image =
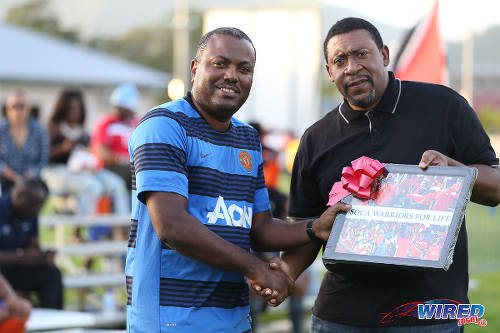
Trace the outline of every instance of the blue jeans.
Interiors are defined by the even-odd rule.
[[[413,326],[386,327],[378,328],[364,328],[339,324],[323,320],[313,315],[311,319],[311,324],[310,333],[458,333],[463,332],[463,326],[459,327],[457,322],[433,325]]]

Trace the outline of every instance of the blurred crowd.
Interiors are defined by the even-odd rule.
[[[126,215],[129,211],[129,199],[127,185],[130,189],[130,175],[128,151],[128,140],[138,120],[135,113],[138,107],[140,96],[136,88],[130,84],[123,84],[115,89],[110,98],[111,111],[102,116],[92,127],[92,133],[87,133],[85,129],[85,121],[87,113],[83,94],[77,90],[65,90],[60,93],[47,125],[40,123],[28,103],[28,96],[22,91],[15,91],[8,96],[3,107],[4,118],[0,123],[0,177],[2,194],[8,192],[14,184],[29,179],[38,178],[47,183],[51,197],[74,197],[75,204],[59,205],[54,202],[56,212],[83,214],[106,213],[113,212]],[[110,201],[107,205],[102,203],[104,197]]]
[[[132,84],[124,84],[117,87],[110,97],[110,111],[103,115],[92,128],[91,133],[87,133],[84,126],[87,113],[83,94],[77,90],[65,90],[60,93],[47,125],[38,121],[37,114],[29,104],[29,96],[21,90],[12,92],[7,98],[3,107],[3,117],[0,123],[0,324],[0,332],[21,332],[32,305],[47,308],[63,309],[63,289],[61,272],[54,264],[54,252],[42,250],[39,243],[38,216],[48,197],[53,212],[77,214],[84,216],[101,213],[130,214],[130,170],[128,152],[128,141],[138,121],[136,114],[140,99],[139,91]],[[77,242],[97,239],[103,237],[111,237],[111,228],[107,226],[90,227],[85,237],[77,227],[72,239]]]

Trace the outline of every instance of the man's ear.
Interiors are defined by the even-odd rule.
[[[192,59],[191,62],[190,66],[191,80],[192,84],[194,81],[194,77],[195,77],[198,64],[198,62],[194,59]]]
[[[329,80],[334,83],[335,82],[334,77],[333,77],[329,67],[328,62],[325,66],[326,69],[329,77]]]
[[[383,57],[383,62],[385,67],[387,67],[389,65],[390,61],[389,52],[389,47],[388,49],[387,45],[384,45],[380,51]]]

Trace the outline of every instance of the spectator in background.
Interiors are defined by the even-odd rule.
[[[91,143],[92,150],[98,158],[100,166],[118,174],[125,180],[129,189],[131,188],[131,183],[130,162],[128,152],[128,141],[134,129],[138,122],[135,113],[139,106],[140,98],[139,93],[135,86],[131,84],[122,84],[114,90],[110,98],[110,102],[113,107],[113,111],[109,114],[105,115],[99,119],[92,134]]]
[[[51,146],[50,155],[50,164],[42,172],[43,179],[48,183],[51,194],[62,195],[75,195],[78,203],[76,210],[76,214],[89,214],[98,213],[98,201],[104,195],[111,196],[114,212],[120,214],[129,214],[129,198],[125,182],[117,175],[105,169],[97,170],[97,159],[88,151],[89,137],[85,131],[84,126],[86,115],[86,110],[82,92],[75,90],[66,90],[61,92],[48,125]]]
[[[20,333],[24,332],[24,325],[30,314],[32,307],[30,302],[16,295],[12,288],[2,275],[0,275],[0,333]]]
[[[60,95],[56,103],[55,108],[48,125],[48,129],[51,142],[50,163],[57,163],[66,164],[72,151],[79,145],[84,147],[89,145],[89,139],[84,130],[84,126],[86,115],[85,107],[82,95],[80,91],[72,90],[65,90]]]
[[[265,180],[266,187],[276,189],[278,185],[281,169],[279,165],[278,155],[277,151],[265,145],[263,139],[265,137],[266,133],[260,124],[261,123],[255,122],[249,122],[249,125],[253,127],[257,130],[262,147],[262,155],[264,163],[263,169]]]
[[[49,142],[46,130],[35,120],[30,117],[30,109],[28,108],[24,94],[20,91],[16,91],[8,96],[5,107],[6,119],[0,123],[0,174],[2,190],[3,192],[7,191],[16,183],[26,179],[39,177],[41,169],[47,164],[49,157]]]
[[[54,264],[54,251],[45,252],[41,250],[38,238],[38,214],[48,194],[48,189],[44,182],[38,179],[31,179],[15,183],[10,192],[3,194],[0,198],[0,270],[4,276],[14,289],[24,293],[37,292],[41,307],[62,309],[63,303],[63,289],[61,272]]]

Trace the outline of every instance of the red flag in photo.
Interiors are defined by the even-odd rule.
[[[439,27],[439,2],[436,0],[429,14],[420,22],[408,32],[396,55],[393,67],[396,77],[403,80],[420,81],[448,85],[448,76],[446,62],[446,56],[445,45]]]

